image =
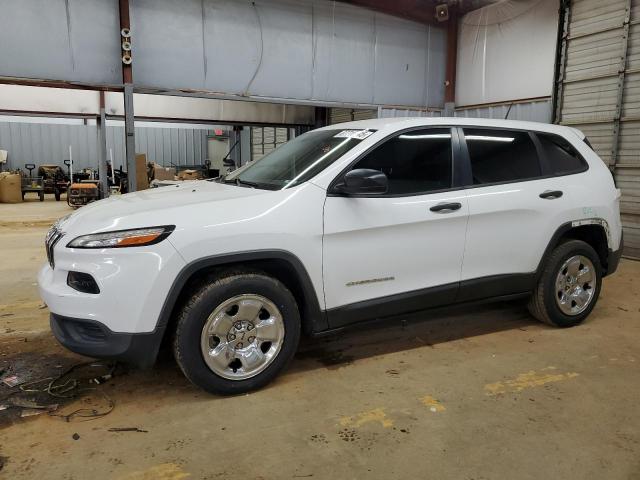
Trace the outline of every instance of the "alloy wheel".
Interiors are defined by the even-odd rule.
[[[555,283],[555,294],[556,302],[560,310],[565,314],[571,316],[579,315],[587,309],[594,298],[596,282],[596,272],[593,263],[586,257],[582,255],[574,255],[569,258],[563,263],[558,272]]]
[[[216,374],[226,379],[235,380],[243,380],[256,376],[270,365],[280,351],[284,340],[285,330],[282,314],[275,304],[265,297],[255,294],[245,294],[228,299],[218,306],[209,316],[202,330],[201,337],[201,352],[208,367]]]

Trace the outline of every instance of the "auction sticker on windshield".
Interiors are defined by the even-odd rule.
[[[333,136],[336,138],[351,138],[355,139],[362,140],[366,138],[374,133],[373,131],[365,130],[344,130]]]

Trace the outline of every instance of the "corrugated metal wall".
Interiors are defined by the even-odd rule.
[[[440,117],[442,114],[442,112],[438,110],[428,109],[409,109],[398,107],[381,107],[378,112],[378,117],[381,118],[414,117]]]
[[[489,2],[477,2],[485,5],[466,14],[460,19],[459,26],[456,83],[456,103],[461,106],[467,106],[503,103],[517,99],[527,99],[551,97],[553,90],[554,69],[557,49],[558,13],[560,0],[494,0]]]
[[[568,34],[562,46],[562,56],[557,95],[558,99],[555,117],[559,123],[576,127],[584,132],[600,156],[608,163],[623,194],[621,205],[622,219],[625,232],[625,255],[640,257],[640,0],[573,0],[565,18]]]
[[[444,98],[446,31],[442,25],[425,25],[341,2],[321,0],[130,0],[136,85],[165,91],[175,89],[205,91],[251,97],[268,97],[289,103],[291,99],[329,102],[441,106]],[[0,75],[14,77],[85,82],[103,85],[118,84],[121,78],[118,0],[1,0],[0,5]]]
[[[547,123],[552,122],[552,103],[551,98],[541,98],[528,101],[514,101],[481,106],[457,108],[454,113],[454,117],[505,119],[542,122]],[[339,108],[332,108],[330,112],[330,123],[337,123],[367,118],[428,117],[441,117],[444,112],[436,109],[426,108],[407,108],[391,107],[380,107],[377,112],[373,110],[359,110]]]
[[[8,163],[3,169],[23,168],[25,163],[33,163],[37,165],[46,163],[63,165],[63,160],[69,158],[69,145],[72,145],[75,168],[97,168],[97,127],[93,125],[82,125],[43,123],[0,122],[0,149],[8,151]],[[200,164],[207,158],[207,135],[212,132],[204,129],[188,128],[169,128],[135,127],[136,152],[147,154],[148,160],[167,166],[171,165]],[[109,149],[112,149],[115,166],[119,167],[125,163],[124,126],[107,126],[107,160],[109,156]]]
[[[530,121],[548,123],[552,121],[552,103],[550,98],[546,98],[527,102],[509,102],[484,106],[480,106],[469,108],[461,108],[455,110],[455,117],[504,119]]]

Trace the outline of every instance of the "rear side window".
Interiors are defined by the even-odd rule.
[[[528,132],[497,129],[486,129],[464,128],[463,131],[470,158],[473,180],[474,185],[511,182],[540,177],[542,173],[540,164],[535,145]]]
[[[542,147],[545,156],[549,165],[552,175],[565,175],[580,172],[585,170],[586,164],[583,158],[567,140],[560,136],[546,133],[536,133]]]
[[[452,160],[451,131],[447,128],[432,128],[423,130],[411,131],[395,136],[370,152],[353,167],[353,169],[374,169],[384,172],[388,179],[388,195],[412,195],[450,188],[452,183]]]

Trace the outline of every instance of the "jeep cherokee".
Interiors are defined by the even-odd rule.
[[[312,335],[340,329],[350,324],[443,306],[492,299],[528,298],[532,316],[555,327],[577,326],[595,307],[603,277],[616,271],[622,249],[619,197],[611,173],[578,130],[563,126],[521,122],[459,118],[371,119],[331,126],[304,133],[262,158],[217,179],[192,182],[113,197],[86,206],[55,224],[46,236],[47,263],[39,273],[39,292],[51,311],[51,327],[58,340],[69,349],[87,356],[125,360],[143,367],[153,365],[163,339],[170,341],[179,367],[193,383],[212,393],[233,394],[259,388],[274,378],[293,357],[302,331]]]

